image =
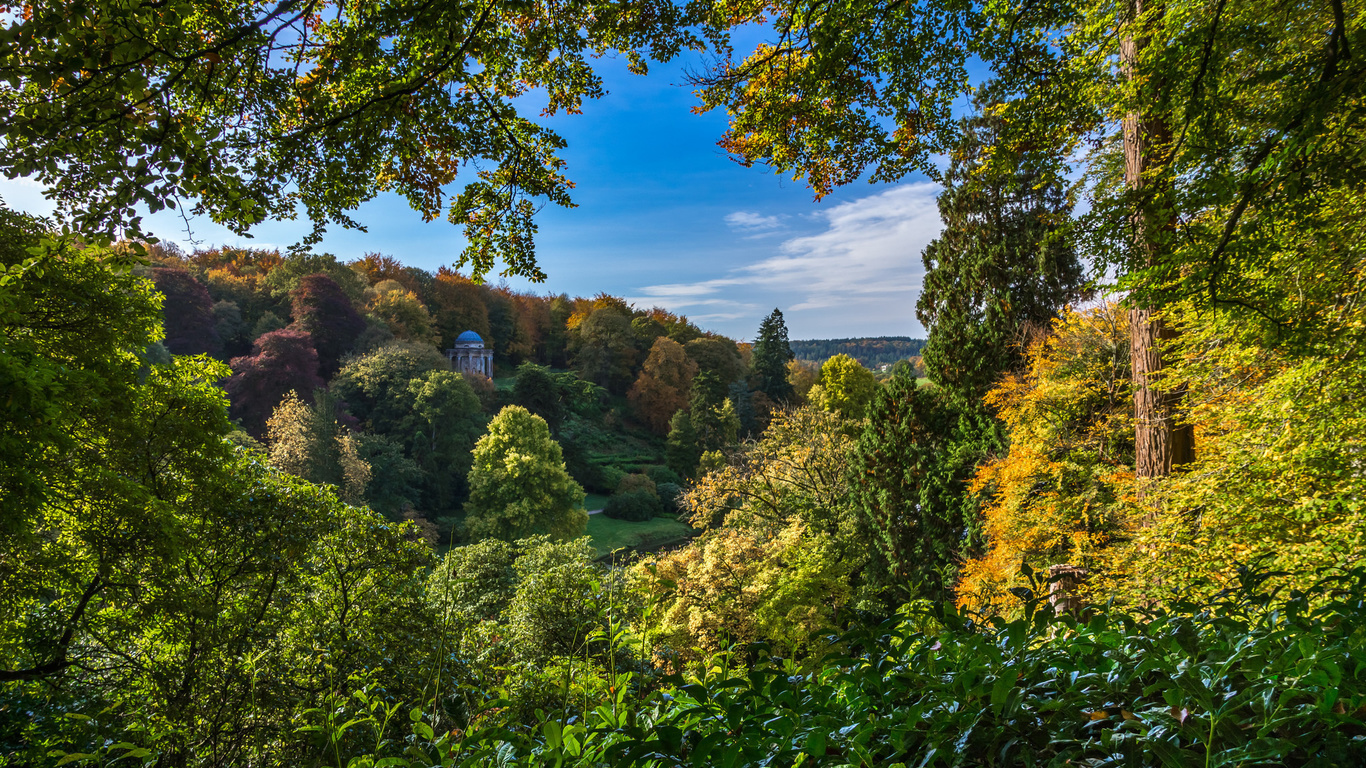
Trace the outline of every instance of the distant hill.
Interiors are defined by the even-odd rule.
[[[800,340],[790,341],[790,346],[797,359],[821,362],[835,355],[843,353],[856,359],[867,368],[874,369],[883,364],[888,364],[920,355],[926,340],[907,337],[874,337],[819,340]]]

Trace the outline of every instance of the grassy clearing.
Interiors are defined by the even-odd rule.
[[[587,532],[601,557],[618,549],[625,548],[648,549],[683,540],[693,535],[693,529],[687,525],[671,518],[660,517],[646,522],[630,522],[612,519],[601,514],[590,516]]]
[[[605,495],[593,493],[587,493],[582,507],[587,510],[596,510],[604,508],[609,497]]]

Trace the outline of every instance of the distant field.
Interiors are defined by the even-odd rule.
[[[583,504],[583,509],[590,510],[602,509],[605,507],[608,497],[600,494],[588,493]]]
[[[590,516],[587,531],[600,557],[619,549],[628,548],[649,549],[685,540],[693,534],[693,529],[687,525],[670,518],[656,518],[647,522],[631,522],[616,520],[600,514]]]
[[[797,359],[821,362],[837,354],[846,354],[854,358],[867,368],[874,369],[883,364],[889,364],[920,355],[926,340],[907,337],[868,337],[859,338],[789,341],[790,346]]]

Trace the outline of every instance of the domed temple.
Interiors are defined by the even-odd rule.
[[[446,351],[446,355],[451,361],[454,369],[463,373],[477,373],[487,377],[492,377],[493,351],[485,347],[483,339],[475,332],[471,330],[467,330],[459,335],[455,340],[452,348]]]

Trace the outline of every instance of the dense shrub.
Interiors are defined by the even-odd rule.
[[[648,521],[663,512],[659,497],[650,491],[642,489],[616,494],[610,497],[605,505],[603,514],[615,519],[636,522]]]
[[[631,473],[622,478],[618,483],[616,489],[616,493],[623,494],[638,491],[643,491],[657,495],[657,487],[655,481],[646,475],[639,473]]]
[[[655,465],[644,468],[645,474],[657,484],[672,484],[681,486],[684,481],[682,477],[672,469],[666,466],[660,465]]]
[[[614,492],[628,473],[618,467],[611,465],[602,465],[599,470],[595,478],[599,484],[597,490],[604,491],[609,493]]]
[[[664,514],[674,515],[680,513],[683,494],[683,489],[678,483],[662,482],[657,485],[657,493],[660,500],[662,510]]]
[[[726,674],[730,652],[711,657],[706,677],[673,678],[677,686],[654,698],[633,700],[626,675],[615,680],[616,699],[578,719],[551,712],[517,732],[489,729],[422,738],[399,765],[435,766],[499,764],[575,766],[600,765],[1023,766],[1361,765],[1366,759],[1366,671],[1360,661],[1366,648],[1366,608],[1360,598],[1366,583],[1363,572],[1322,583],[1309,593],[1276,600],[1256,591],[1264,576],[1243,571],[1240,587],[1204,604],[1182,604],[1141,618],[1100,610],[1085,618],[1059,617],[1028,588],[1022,618],[978,623],[948,606],[903,614],[890,622],[857,630],[842,637],[845,655],[829,657],[812,671],[776,657]],[[432,734],[420,721],[413,732]],[[392,752],[404,742],[394,733]]]

